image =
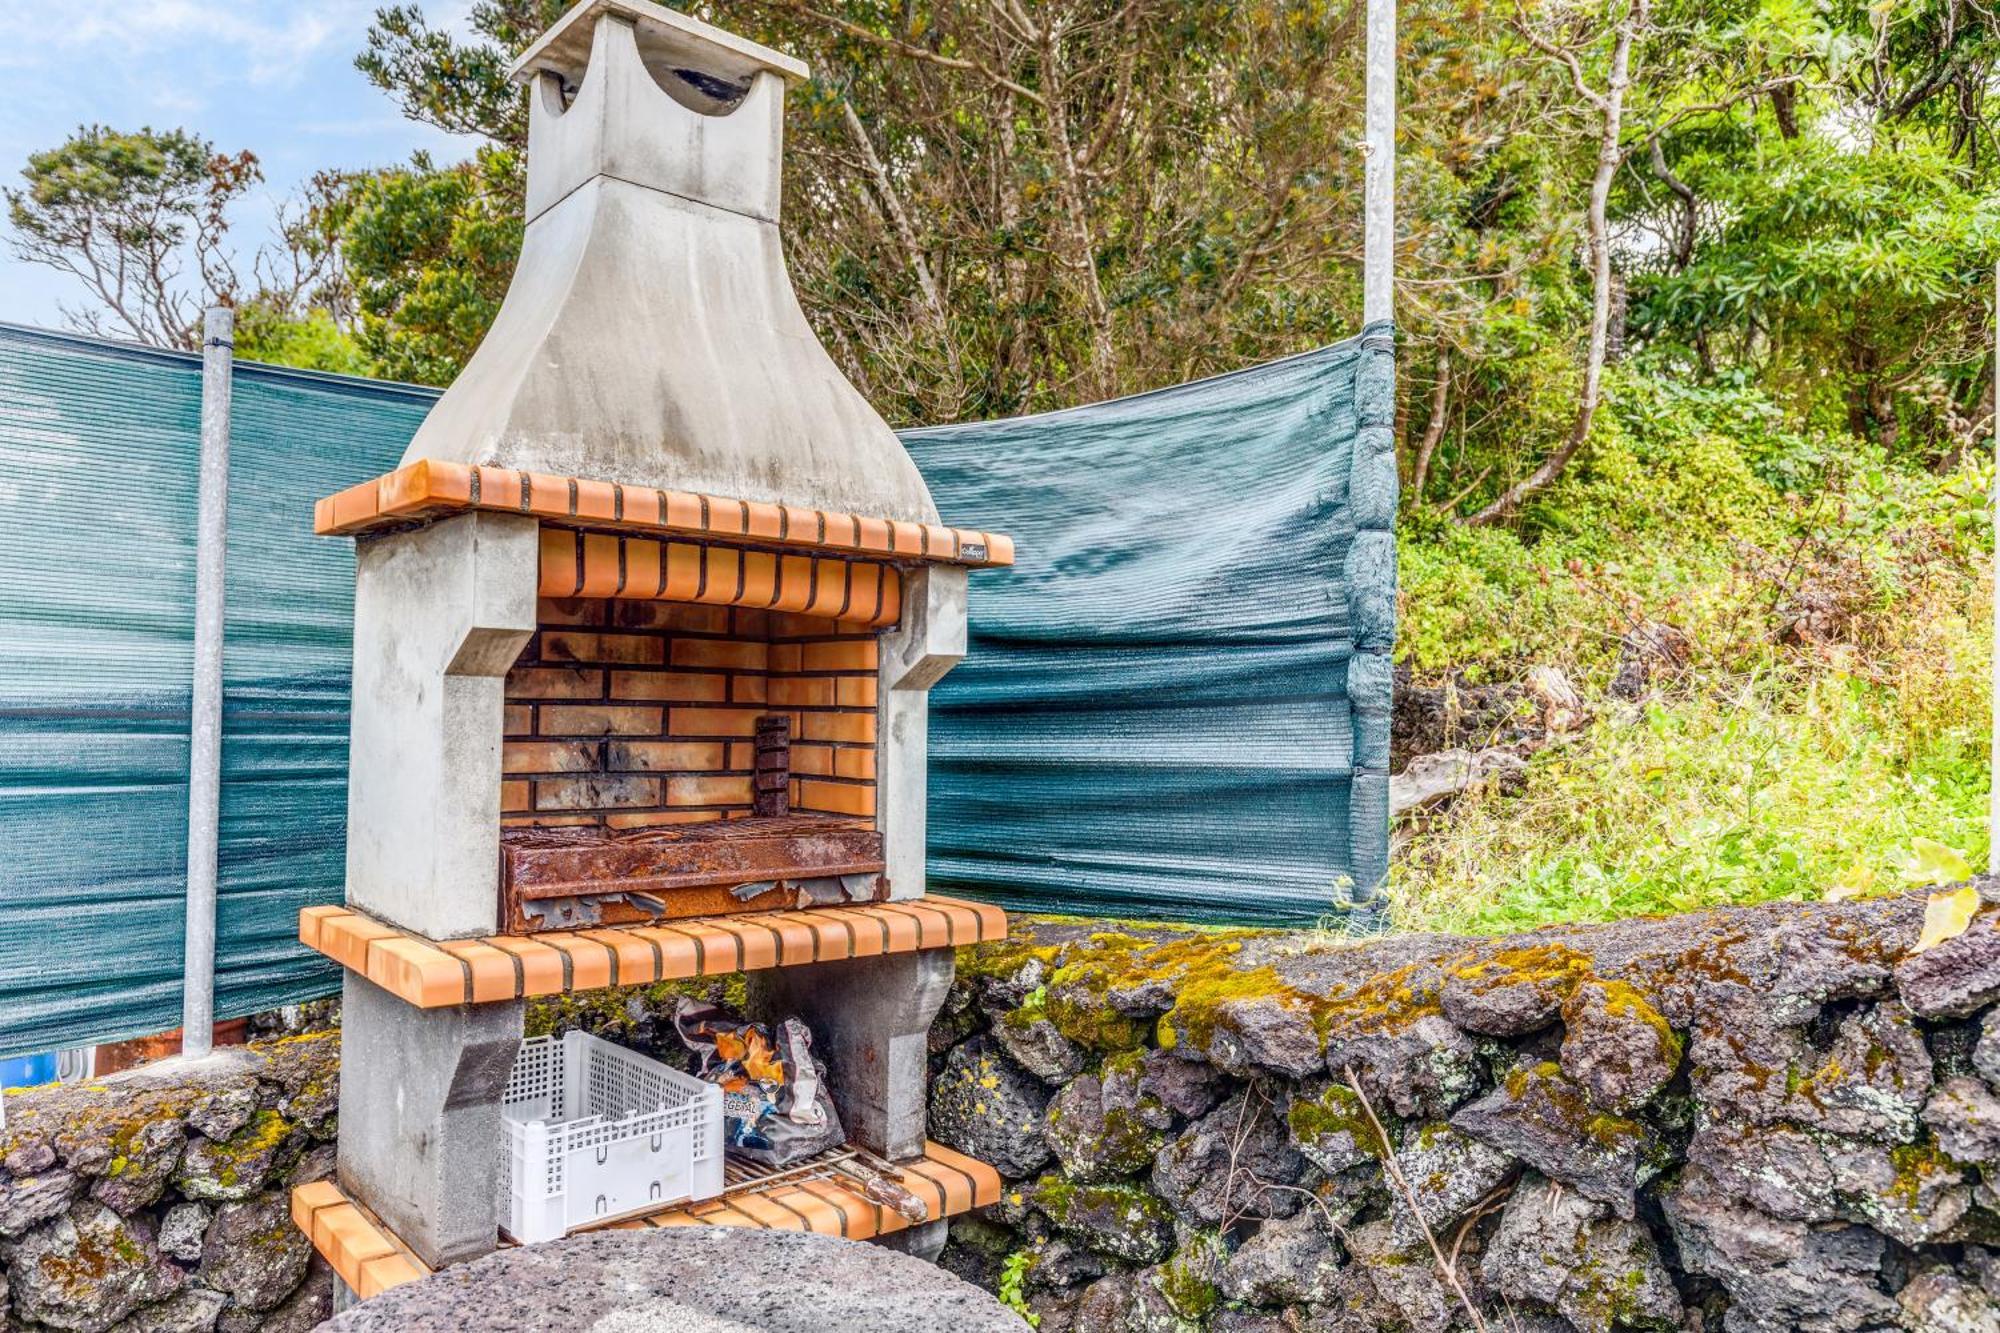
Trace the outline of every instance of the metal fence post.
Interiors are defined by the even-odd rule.
[[[231,384],[233,352],[233,310],[215,306],[204,314],[200,461],[196,563],[197,567],[190,742],[182,1054],[197,1058],[211,1053],[213,1036],[222,726],[223,658]]]
[[[1394,229],[1397,27],[1396,0],[1368,0],[1366,16],[1364,227],[1364,323],[1393,320],[1394,311],[1393,289],[1395,233]]]

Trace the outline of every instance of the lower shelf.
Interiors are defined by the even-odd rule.
[[[859,1185],[837,1176],[793,1181],[782,1180],[611,1225],[619,1229],[686,1226],[733,1226],[810,1232],[861,1241],[887,1235],[914,1225],[908,1219],[861,1196]],[[343,1281],[364,1300],[390,1288],[428,1276],[431,1271],[376,1218],[346,1196],[332,1180],[296,1186],[291,1198],[292,1218]],[[999,1202],[1002,1181],[993,1167],[932,1142],[919,1160],[900,1164],[905,1186],[924,1202],[930,1222]]]
[[[967,945],[1005,937],[1006,913],[989,905],[934,896],[872,905],[676,920],[653,927],[624,927],[434,942],[343,907],[310,907],[300,912],[300,941],[415,1006],[429,1008],[501,1001],[618,986]]]
[[[324,1180],[294,1187],[291,1198],[292,1219],[345,1284],[363,1301],[390,1289],[429,1276],[432,1270],[403,1246],[383,1224],[365,1209],[351,1201],[332,1180]]]

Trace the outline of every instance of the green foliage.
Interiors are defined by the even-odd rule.
[[[1403,532],[1403,659],[1420,672],[1510,678],[1528,661],[1564,665],[1597,703],[1595,720],[1577,739],[1537,754],[1518,788],[1474,790],[1418,833],[1392,888],[1400,923],[1411,929],[1502,930],[1755,901],[1884,891],[1921,881],[1941,864],[1985,865],[1991,589],[1985,508],[1991,467],[1976,461],[1939,473],[1912,467],[1858,441],[1797,433],[1755,388],[1685,382],[1628,367],[1611,402],[1613,429],[1593,456],[1524,515],[1523,531],[1468,530],[1434,521]],[[1692,640],[1692,667],[1641,706],[1603,698],[1624,628],[1645,618],[1673,622]]]
[[[1644,275],[1634,290],[1633,321],[1642,332],[1691,346],[1705,341],[1712,357],[1725,339],[1736,356],[1808,411],[1823,406],[1847,429],[1894,445],[1912,434],[1925,444],[1949,443],[1954,430],[1939,409],[1970,404],[1986,374],[1987,320],[1993,264],[2000,256],[2000,185],[1920,138],[1892,152],[1860,152],[1816,134],[1745,151],[1744,144],[1697,158],[1689,177],[1723,205],[1719,221],[1685,269]]]
[[[235,283],[219,248],[226,229],[224,210],[262,177],[255,158],[247,152],[232,157],[216,153],[209,142],[180,130],[124,132],[93,124],[82,128],[59,146],[32,154],[22,172],[26,187],[4,191],[15,253],[27,261],[51,266],[82,281],[97,304],[74,315],[87,328],[161,345],[193,347],[210,292],[231,292]]]
[[[471,161],[440,170],[420,155],[410,167],[361,178],[355,184],[344,216],[346,255],[361,311],[360,341],[381,376],[417,383],[448,383],[482,338],[506,291],[521,242],[522,180],[518,153],[492,147],[479,152]]]
[[[302,317],[292,317],[265,301],[254,301],[238,308],[234,345],[238,358],[323,372],[353,375],[371,375],[374,364],[354,337],[340,328],[331,313],[321,308],[309,311]]]
[[[1026,1299],[1026,1276],[1034,1265],[1035,1257],[1031,1251],[1023,1249],[1010,1252],[1003,1262],[996,1293],[1001,1303],[1019,1314],[1030,1327],[1039,1327],[1039,1316],[1029,1309]]]

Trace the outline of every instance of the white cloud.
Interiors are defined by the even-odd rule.
[[[18,65],[82,56],[144,62],[157,78],[164,57],[191,79],[225,76],[231,71],[257,86],[282,86],[292,82],[333,42],[355,49],[375,8],[374,0],[324,0],[308,8],[275,0],[140,0],[112,10],[79,10],[41,0],[0,0],[0,49],[11,53],[0,61]]]

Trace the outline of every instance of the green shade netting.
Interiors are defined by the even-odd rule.
[[[1376,912],[1387,846],[1388,649],[1393,631],[1393,360],[1387,328],[1239,374],[1059,413],[905,433],[947,521],[1013,534],[1021,556],[1014,569],[972,573],[970,657],[932,693],[931,886],[1037,911],[1291,924]],[[199,358],[0,326],[0,697],[0,1056],[153,1032],[179,1023],[200,378]],[[296,945],[297,910],[342,897],[352,544],[311,534],[312,500],[391,469],[436,395],[430,390],[239,363],[234,384],[225,663],[224,767],[216,1013],[227,1017],[332,993],[338,969]]]

